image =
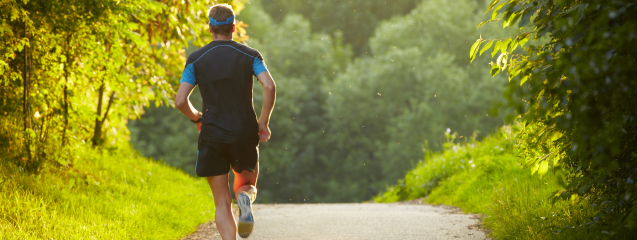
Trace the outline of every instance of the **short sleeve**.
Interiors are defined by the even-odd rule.
[[[260,56],[256,56],[258,57],[254,57],[253,66],[253,72],[255,76],[257,76],[261,73],[267,71],[267,67],[264,62],[262,57]]]
[[[194,71],[194,67],[192,63],[187,65],[182,74],[182,76],[180,82],[181,83],[185,82],[190,84],[194,86],[195,84],[196,86],[196,80]]]

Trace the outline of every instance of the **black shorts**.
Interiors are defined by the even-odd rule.
[[[251,172],[255,171],[255,166],[258,161],[258,143],[242,143],[234,144],[209,142],[204,140],[199,139],[198,146],[198,154],[195,168],[198,176],[203,177],[216,176],[225,174],[229,172],[231,167],[236,172],[242,172],[243,170],[247,170]]]

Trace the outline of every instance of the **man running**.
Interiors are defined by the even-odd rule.
[[[254,222],[252,206],[257,194],[256,184],[259,170],[258,147],[259,141],[266,142],[270,139],[269,120],[275,102],[276,86],[264,63],[263,58],[257,50],[233,41],[232,36],[235,29],[233,8],[226,4],[219,4],[209,8],[209,30],[213,36],[213,41],[190,55],[187,60],[175,101],[177,108],[194,122],[200,131],[196,167],[196,174],[201,177],[206,177],[213,193],[216,208],[215,221],[222,238],[226,240],[236,239],[236,233],[245,238],[251,234]],[[253,105],[253,74],[263,87],[263,106],[260,118],[257,120]],[[240,212],[237,224],[231,210],[232,197],[229,188],[229,171],[231,167],[235,175],[233,188]],[[195,85],[199,85],[203,104],[202,112],[197,111],[191,104],[189,97]]]

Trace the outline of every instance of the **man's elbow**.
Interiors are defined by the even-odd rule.
[[[182,99],[176,98],[175,101],[175,106],[179,109],[180,109],[187,105],[187,102],[186,101]]]
[[[272,93],[276,93],[276,85],[274,84],[267,84],[269,85],[264,85],[263,87],[265,91]]]

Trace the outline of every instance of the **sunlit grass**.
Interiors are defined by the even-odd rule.
[[[601,229],[584,227],[600,210],[600,206],[592,206],[585,201],[580,202],[560,201],[554,204],[548,200],[556,190],[562,189],[564,179],[562,172],[548,173],[542,178],[530,174],[530,170],[525,169],[521,166],[513,140],[514,136],[506,129],[480,142],[449,145],[448,149],[441,153],[428,156],[417,167],[406,174],[405,179],[399,181],[398,185],[391,187],[383,194],[374,198],[375,202],[391,202],[426,197],[426,202],[433,204],[444,204],[457,206],[469,213],[479,213],[484,215],[483,223],[491,231],[490,236],[496,239],[596,239],[604,236]],[[629,238],[620,234],[612,238]]]
[[[205,179],[195,179],[180,171],[160,163],[140,157],[127,148],[101,154],[87,147],[76,151],[71,167],[61,166],[57,163],[46,166],[39,174],[27,174],[3,160],[0,166],[0,239],[177,239],[195,230],[198,224],[214,219],[214,206],[213,199]]]

